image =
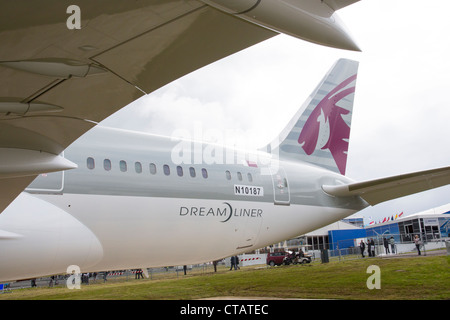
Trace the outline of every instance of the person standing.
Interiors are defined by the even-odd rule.
[[[394,254],[396,253],[395,246],[395,241],[393,236],[392,235],[390,239],[389,240],[389,241],[391,248],[391,253]]]
[[[383,242],[385,249],[385,253],[387,254],[391,253],[389,251],[389,243],[387,239],[385,238],[383,238]]]
[[[235,256],[232,256],[230,260],[231,261],[230,272],[233,268],[233,266],[236,270],[235,264],[236,266],[236,261]]]
[[[415,235],[414,241],[416,248],[418,252],[418,255],[421,255],[420,247],[421,245],[422,244],[420,239],[418,235]]]
[[[365,244],[363,240],[361,240],[359,245],[362,257],[363,258],[365,257],[364,253],[365,249]]]
[[[373,238],[371,238],[371,243],[370,241],[371,247],[371,256],[374,257],[375,257],[375,244]]]

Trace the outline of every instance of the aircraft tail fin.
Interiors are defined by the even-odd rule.
[[[272,154],[277,153],[280,159],[288,159],[308,162],[345,175],[354,96],[358,65],[358,62],[341,58],[333,66],[279,136],[264,149]]]

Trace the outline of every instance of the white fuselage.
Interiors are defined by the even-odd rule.
[[[174,163],[174,159],[180,159],[180,144],[185,147],[190,144],[163,137],[97,127],[82,137],[66,150],[64,156],[78,165],[77,169],[40,176],[0,215],[0,243],[5,259],[0,259],[0,281],[21,279],[66,272],[68,265],[78,265],[82,272],[192,264],[215,260],[252,250],[300,235],[343,218],[365,207],[366,203],[358,197],[344,198],[331,197],[324,192],[320,186],[349,182],[346,177],[309,164],[284,161],[268,154],[249,154],[205,144],[193,147],[191,157],[185,157],[188,150],[183,148],[184,163]],[[205,149],[212,158],[223,151],[223,158],[217,157],[205,164]]]

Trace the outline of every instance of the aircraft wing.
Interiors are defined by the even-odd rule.
[[[337,46],[334,42],[342,34],[344,43],[348,40],[346,32],[336,21],[333,8],[319,0],[314,1],[311,15],[280,2],[281,11],[274,10],[274,1],[263,1],[264,7],[258,0],[254,6],[250,1],[224,1],[228,4],[248,5],[242,15],[210,6],[213,1],[181,0],[78,0],[75,7],[67,0],[40,0],[36,1],[3,1],[0,10],[0,212],[40,173],[56,171],[75,167],[58,155],[75,140],[99,122],[141,96],[147,94],[192,71],[283,32],[311,41]],[[257,9],[259,15],[270,22],[250,20],[242,17]],[[291,22],[277,29],[277,23],[285,23],[283,16],[286,10],[293,13]],[[314,26],[308,29],[303,25],[308,17]],[[297,19],[296,14],[305,15],[304,19]],[[14,162],[21,165],[11,167]]]
[[[323,190],[330,195],[339,197],[356,196],[360,196],[372,206],[382,202],[390,200],[450,184],[450,167],[446,167],[436,169],[412,173],[378,179],[362,182],[358,182],[345,185],[334,185],[336,186],[326,185],[322,186]]]

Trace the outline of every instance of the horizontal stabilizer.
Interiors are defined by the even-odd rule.
[[[358,182],[345,185],[323,185],[322,188],[328,194],[339,197],[356,196],[360,196],[372,206],[382,202],[390,200],[450,184],[450,166],[442,168],[418,172],[373,180],[362,182]]]

